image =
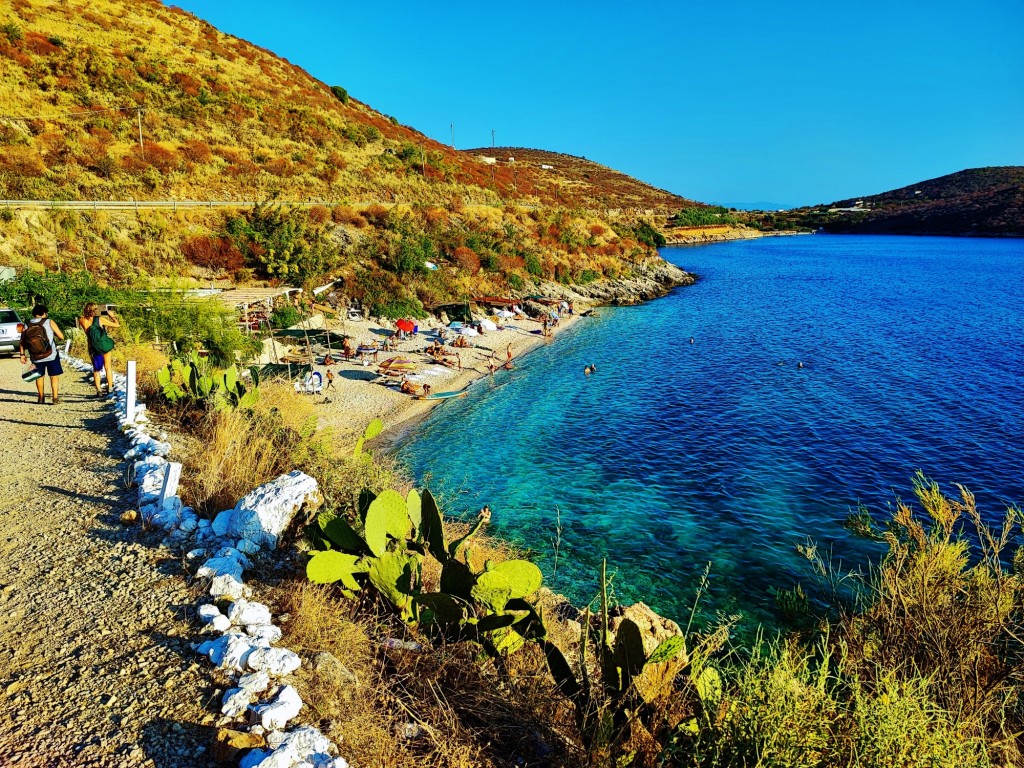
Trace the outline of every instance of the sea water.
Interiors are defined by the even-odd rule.
[[[602,309],[506,371],[472,386],[470,396],[440,406],[396,452],[417,478],[443,497],[446,514],[471,517],[484,503],[493,509],[493,531],[534,552],[550,586],[584,605],[598,590],[600,565],[606,558],[616,600],[642,600],[685,622],[705,566],[712,566],[701,612],[739,612],[752,621],[772,621],[777,614],[773,592],[810,576],[796,546],[811,541],[841,569],[862,567],[881,550],[849,533],[842,523],[861,504],[880,518],[897,497],[912,498],[912,475],[919,469],[951,494],[959,482],[974,492],[985,516],[996,521],[1010,504],[1024,505],[1024,242],[1008,240],[814,235],[663,249],[664,258],[700,276],[699,283],[642,306]]]

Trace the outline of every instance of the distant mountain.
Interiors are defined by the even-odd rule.
[[[797,207],[789,203],[783,203],[775,201],[756,201],[752,202],[716,202],[711,204],[741,211],[778,211],[791,209]]]
[[[1024,167],[1007,166],[969,169],[879,194],[837,201],[830,205],[801,208],[780,215],[788,225],[819,228],[835,233],[874,233],[923,235],[1000,236],[1024,236]]]

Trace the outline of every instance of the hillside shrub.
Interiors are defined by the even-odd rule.
[[[534,253],[529,253],[524,257],[525,263],[525,268],[527,272],[535,277],[542,278],[544,274],[543,264],[539,256]]]
[[[272,326],[276,329],[287,329],[301,322],[302,318],[301,313],[291,304],[283,304],[272,311],[270,318]]]
[[[222,271],[234,271],[245,267],[245,260],[242,254],[230,239],[225,237],[198,235],[184,239],[181,248],[182,254],[192,263],[201,267]]]
[[[481,265],[481,261],[478,255],[470,248],[461,245],[452,252],[452,260],[461,268],[471,275],[475,275],[480,271]]]
[[[526,283],[523,277],[516,273],[510,273],[506,275],[506,281],[511,289],[517,291],[521,291],[525,289]]]
[[[332,93],[342,104],[347,104],[349,100],[349,95],[346,89],[337,85],[329,87]]]

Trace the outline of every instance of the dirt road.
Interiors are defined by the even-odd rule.
[[[60,405],[37,405],[33,386],[22,383],[17,358],[0,358],[0,766],[152,766],[171,768],[205,766],[213,716],[205,706],[217,694],[188,645],[195,633],[185,621],[194,604],[178,560],[159,546],[156,535],[120,525],[119,514],[131,507],[135,492],[125,487],[122,454],[125,449],[109,405],[92,395],[92,386],[81,374],[68,370],[62,378]]]

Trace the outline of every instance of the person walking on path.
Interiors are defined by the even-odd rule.
[[[103,372],[106,382],[106,395],[110,393],[113,373],[110,360],[110,356],[115,344],[108,334],[107,329],[120,327],[119,319],[109,309],[106,316],[102,314],[98,305],[92,302],[87,302],[84,307],[82,315],[77,321],[80,328],[85,332],[88,343],[88,351],[93,367],[93,378],[97,396],[103,396],[103,392],[100,384],[100,373]]]
[[[48,308],[42,304],[38,304],[33,308],[32,316],[21,336],[21,362],[25,363],[30,358],[39,376],[36,381],[39,405],[45,403],[44,385],[45,377],[49,377],[53,404],[59,403],[59,377],[63,372],[55,342],[55,337],[63,341],[65,337],[58,326],[48,318]]]

